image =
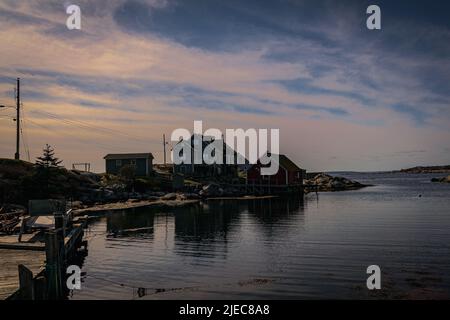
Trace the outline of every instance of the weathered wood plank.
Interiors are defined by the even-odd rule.
[[[19,278],[20,298],[24,300],[33,300],[34,296],[33,279],[33,272],[27,268],[27,267],[22,264],[19,264],[18,268]]]
[[[23,264],[35,274],[39,273],[45,265],[45,252],[43,251],[15,250],[7,249],[0,249],[0,300],[4,300],[16,291],[19,287],[19,280],[18,265]]]
[[[42,244],[24,243],[0,243],[0,249],[9,250],[19,250],[38,251],[44,251],[46,247]]]

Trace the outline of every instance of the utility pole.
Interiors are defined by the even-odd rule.
[[[164,154],[164,165],[166,165],[166,147],[165,134],[163,134],[163,138]]]
[[[20,159],[20,155],[19,151],[20,145],[20,78],[17,78],[17,87],[16,98],[17,104],[16,109],[17,113],[16,118],[16,149],[15,158],[16,160]]]

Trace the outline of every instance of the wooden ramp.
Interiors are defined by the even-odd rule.
[[[23,264],[35,274],[41,271],[45,266],[45,251],[18,250],[6,249],[0,249],[0,300],[4,300],[19,289],[19,280],[18,265]]]
[[[28,250],[45,251],[45,244],[42,242],[38,242],[34,240],[39,236],[39,232],[34,232],[34,233],[22,235],[22,240],[20,243],[18,240],[18,235],[4,235],[0,236],[0,250],[3,249]],[[2,258],[1,254],[0,258]]]

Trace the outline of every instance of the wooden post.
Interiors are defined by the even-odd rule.
[[[28,268],[21,264],[19,265],[18,266],[19,277],[20,299],[23,300],[33,300],[34,298],[33,277],[33,273]]]
[[[55,230],[63,228],[64,222],[64,218],[62,214],[56,213],[54,214],[55,226]]]
[[[54,214],[55,228],[55,229],[57,232],[61,231],[64,238],[65,236],[65,227],[64,218],[63,214],[58,212]]]
[[[47,232],[46,235],[46,275],[48,283],[48,299],[58,299],[62,297],[63,288],[62,269],[63,264],[61,251],[64,246],[64,241],[61,248],[61,238],[59,233],[53,232]]]
[[[22,238],[22,233],[23,235],[26,231],[26,225],[29,219],[29,218],[22,217],[21,220],[22,220],[21,222],[21,226],[18,239],[18,242],[21,242]]]
[[[44,276],[38,276],[34,281],[34,299],[37,300],[47,300],[47,291],[46,280]]]

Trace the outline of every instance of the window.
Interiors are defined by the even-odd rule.
[[[131,161],[130,159],[130,163],[132,166],[136,166],[136,159],[132,159]]]
[[[121,167],[122,165],[122,160],[116,160],[116,167]]]

